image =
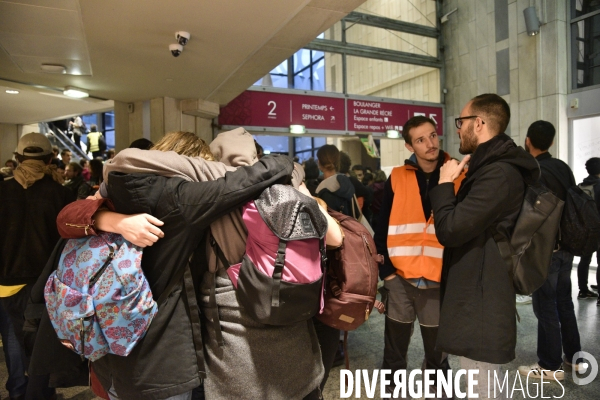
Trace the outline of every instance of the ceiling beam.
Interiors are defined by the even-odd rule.
[[[348,23],[364,25],[385,29],[433,38],[438,38],[441,32],[436,28],[418,24],[401,21],[394,19],[356,12],[352,12],[343,19]]]
[[[384,60],[394,62],[431,67],[440,69],[442,65],[441,61],[434,57],[414,54],[406,52],[385,49],[369,46],[347,43],[325,39],[315,39],[303,47],[311,50],[350,55],[365,58]]]

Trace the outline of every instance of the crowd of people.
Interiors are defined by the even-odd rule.
[[[230,263],[241,262],[251,228],[245,225],[251,201],[272,184],[287,184],[317,199],[327,222],[326,247],[335,249],[343,245],[343,232],[326,208],[363,220],[373,228],[377,253],[384,256],[379,272],[385,316],[382,368],[394,371],[407,370],[407,353],[417,319],[425,351],[423,369],[450,372],[449,355],[460,357],[461,369],[479,369],[478,398],[488,398],[488,374],[514,359],[517,339],[515,290],[495,238],[499,235],[510,238],[523,202],[527,185],[540,182],[562,199],[576,182],[568,165],[549,154],[556,131],[548,121],[536,121],[529,127],[523,149],[504,133],[510,121],[510,107],[500,96],[485,93],[468,101],[455,121],[462,160],[454,159],[440,148],[436,122],[422,115],[409,119],[401,130],[406,147],[413,155],[387,177],[384,172],[353,164],[348,155],[329,143],[318,149],[316,159],[306,160],[301,167],[286,156],[265,156],[250,134],[242,128],[219,134],[209,145],[190,132],[169,132],[155,145],[142,138],[104,163],[99,159],[72,161],[70,152],[54,150],[45,136],[34,132],[21,137],[14,159],[4,164],[12,173],[0,186],[0,222],[5,228],[0,235],[0,326],[10,377],[10,398],[53,399],[52,374],[23,373],[37,360],[23,332],[25,307],[36,282],[60,235],[68,239],[112,231],[144,249],[141,266],[156,299],[168,290],[168,282],[189,266],[192,291],[183,283],[171,293],[139,343],[127,357],[108,354],[90,364],[98,395],[108,399],[320,399],[331,368],[343,359],[339,330],[312,318],[295,324],[276,326],[257,323],[239,303],[226,264],[215,249],[215,242]],[[565,367],[579,370],[581,361],[573,357],[582,349],[571,294],[572,254],[562,248],[559,235],[545,284],[533,293],[533,309],[538,321],[537,363],[520,367],[518,372],[529,377],[563,380]],[[589,175],[584,182],[593,185],[600,211],[600,157],[585,162]],[[598,298],[586,283],[591,255],[582,258],[579,277],[580,299]],[[277,251],[263,248],[264,256],[274,258]],[[389,381],[385,391],[394,394],[395,384]],[[192,317],[199,309],[200,323]],[[508,386],[501,395],[509,399]]]

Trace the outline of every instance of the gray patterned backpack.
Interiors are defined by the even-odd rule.
[[[274,185],[263,192],[257,199],[246,204],[243,208],[243,219],[248,231],[246,251],[240,264],[230,265],[218,245],[213,239],[212,244],[217,256],[225,266],[229,266],[227,272],[237,290],[236,294],[239,302],[253,319],[260,323],[272,325],[286,325],[308,320],[316,314],[322,305],[323,281],[326,259],[325,242],[324,238],[327,231],[327,221],[315,200],[286,185]]]

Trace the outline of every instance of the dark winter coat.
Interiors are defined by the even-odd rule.
[[[594,192],[594,198],[598,208],[599,214],[600,212],[600,177],[592,175],[591,175],[587,177],[582,181],[581,185],[595,185],[593,186]]]
[[[15,178],[0,183],[0,227],[0,285],[6,285],[31,284],[35,283],[60,237],[56,225],[56,219],[58,214],[66,205],[75,200],[74,194],[68,189],[53,180],[48,174],[25,190]]]
[[[535,157],[539,164],[541,173],[540,182],[554,193],[559,198],[564,201],[566,200],[568,189],[576,185],[576,182],[571,169],[566,163],[559,159],[553,158],[549,152],[545,152]],[[560,239],[560,231],[556,236],[556,244]],[[559,248],[557,244],[555,248]]]
[[[471,159],[468,171],[456,196],[453,183],[441,183],[431,191],[430,196],[434,214],[436,233],[439,240],[445,247],[441,287],[442,302],[437,344],[437,349],[452,354],[484,362],[500,364],[507,363],[515,358],[516,334],[516,313],[515,292],[504,261],[493,238],[491,228],[495,228],[504,235],[510,238],[523,201],[526,185],[538,181],[540,173],[538,165],[534,158],[515,144],[506,134],[501,134],[478,146]]]
[[[325,201],[328,207],[334,210],[349,216],[354,216],[351,208],[354,203],[353,199],[355,192],[354,187],[348,177],[342,174],[336,174],[322,181],[316,189],[316,196]],[[354,212],[358,216],[358,210],[356,206]]]
[[[289,180],[293,167],[292,162],[284,157],[265,157],[251,167],[241,167],[237,171],[227,173],[224,178],[208,182],[191,182],[178,178],[169,178],[152,175],[110,173],[108,183],[108,192],[117,212],[128,214],[145,212],[153,215],[164,222],[163,230],[165,237],[150,247],[145,248],[142,260],[142,267],[150,285],[154,297],[159,298],[173,275],[187,266],[190,255],[194,253],[192,264],[194,275],[201,274],[206,270],[205,237],[210,223],[256,196],[273,183]],[[103,386],[108,389],[112,383],[122,399],[162,399],[190,391],[201,383],[204,367],[197,364],[191,326],[184,303],[180,284],[160,308],[145,336],[126,358],[108,354],[92,364]],[[190,304],[190,310],[195,310],[194,305]]]

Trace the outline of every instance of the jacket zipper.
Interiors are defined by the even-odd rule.
[[[85,235],[88,235],[88,229],[92,229],[92,226],[89,224],[82,225],[80,224],[75,224],[65,223],[66,227],[67,226],[78,228],[83,228],[85,232]]]

